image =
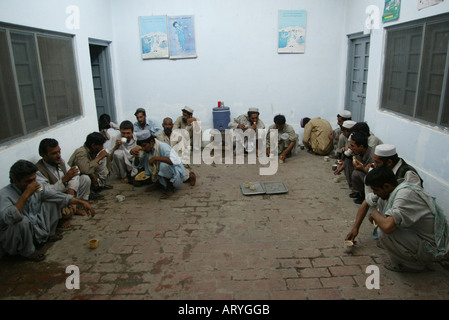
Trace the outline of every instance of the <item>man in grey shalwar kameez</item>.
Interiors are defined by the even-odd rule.
[[[379,228],[378,233],[381,246],[386,250],[391,262],[384,265],[389,270],[401,272],[417,272],[422,271],[426,268],[426,264],[433,261],[440,261],[447,255],[449,248],[449,228],[444,213],[436,204],[435,199],[428,194],[422,187],[408,182],[398,183],[392,169],[382,165],[370,171],[366,176],[365,182],[381,200],[378,201],[378,210],[374,210],[370,217],[370,221],[375,221]]]
[[[0,258],[5,252],[11,255],[20,255],[34,261],[40,261],[45,259],[45,255],[36,252],[35,244],[42,244],[48,241],[56,241],[62,239],[62,236],[56,234],[58,222],[61,217],[61,209],[70,204],[82,204],[89,214],[95,215],[95,210],[85,201],[77,199],[71,195],[59,192],[45,186],[41,186],[36,180],[37,167],[31,162],[24,160],[19,160],[10,168],[10,184],[0,190]]]

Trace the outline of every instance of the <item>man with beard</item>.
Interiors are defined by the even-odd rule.
[[[196,182],[196,177],[195,173],[191,169],[189,163],[189,158],[186,162],[182,156],[183,150],[187,150],[188,154],[189,145],[184,137],[178,134],[172,134],[173,130],[173,122],[171,118],[168,117],[164,119],[162,124],[163,130],[158,133],[156,138],[160,141],[169,144],[176,152],[177,150],[178,155],[183,161],[185,172],[184,182],[189,181],[191,186],[194,186]]]
[[[197,118],[193,117],[193,112],[194,112],[192,108],[186,106],[182,110],[182,116],[178,117],[173,125],[173,129],[186,129],[189,134],[190,140],[190,144],[192,147],[193,143],[193,132],[199,132],[200,128],[198,122],[196,121],[200,121]]]

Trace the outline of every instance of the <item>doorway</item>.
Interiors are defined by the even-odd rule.
[[[346,107],[352,114],[352,120],[359,122],[364,121],[365,113],[365,107],[367,83],[369,61],[370,37],[362,34],[358,34],[349,36],[349,43],[346,91]]]
[[[106,114],[110,115],[112,121],[117,123],[115,105],[113,91],[112,72],[109,48],[109,43],[95,40],[89,40],[89,46],[91,62],[92,74],[96,106],[97,114],[97,120],[102,114]]]

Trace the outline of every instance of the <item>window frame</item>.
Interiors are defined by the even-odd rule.
[[[0,30],[6,34],[7,48],[12,76],[13,86],[15,90],[13,94],[17,102],[16,108],[19,108],[17,113],[20,118],[20,125],[21,123],[20,133],[14,134],[8,133],[9,136],[0,141],[0,148],[7,147],[20,141],[29,139],[60,126],[78,120],[84,116],[84,109],[81,90],[81,86],[78,61],[76,51],[75,35],[71,34],[29,27],[7,23],[0,21]],[[39,37],[69,41],[71,48],[68,49],[71,54],[70,60],[67,66],[73,64],[74,73],[72,78],[65,78],[65,81],[71,81],[76,87],[71,89],[78,100],[78,110],[69,117],[51,124],[49,109],[45,87],[45,80],[43,72],[43,64],[39,50]],[[37,85],[41,91],[43,103],[44,120],[45,124],[41,128],[28,130],[25,118],[15,63],[11,33],[26,34],[31,35],[33,39],[33,45],[36,52],[37,66],[39,72]]]
[[[383,62],[381,77],[382,80],[379,97],[379,110],[381,111],[388,112],[411,121],[438,129],[446,133],[449,133],[449,124],[441,124],[443,120],[444,106],[444,102],[449,99],[449,88],[448,84],[449,80],[449,41],[446,56],[446,62],[444,72],[443,71],[444,77],[442,83],[440,102],[438,109],[436,122],[429,121],[418,117],[417,115],[418,109],[418,102],[421,92],[421,86],[423,79],[422,73],[423,71],[423,56],[425,49],[424,45],[427,38],[426,31],[428,24],[435,24],[444,22],[449,24],[449,13],[444,13],[444,14],[428,17],[421,19],[398,24],[384,28],[384,39]],[[405,30],[409,31],[420,26],[422,29],[420,49],[420,53],[418,73],[416,87],[416,93],[414,99],[414,104],[411,109],[412,116],[386,107],[385,106],[389,101],[384,102],[384,95],[386,90],[385,83],[391,80],[386,78],[387,74],[387,60],[391,58],[387,56],[388,48],[389,32]]]

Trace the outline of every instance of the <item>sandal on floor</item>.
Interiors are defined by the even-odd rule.
[[[57,234],[54,235],[48,238],[48,242],[55,242],[60,240],[64,237],[60,234],[55,235]]]
[[[46,258],[45,254],[35,252],[30,256],[26,257],[27,260],[37,262],[44,260]]]

